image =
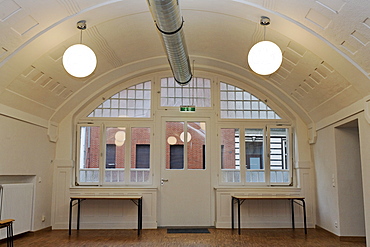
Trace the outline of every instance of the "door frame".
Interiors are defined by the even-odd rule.
[[[209,204],[209,220],[210,226],[214,226],[215,218],[215,206],[213,188],[214,183],[213,174],[213,170],[211,164],[211,144],[212,146],[211,137],[212,133],[209,129],[215,129],[210,127],[212,120],[212,116],[204,116],[161,116],[160,122],[161,126],[160,141],[158,141],[160,144],[159,177],[158,175],[159,183],[158,181],[159,187],[158,219],[158,226],[168,226],[163,224],[164,216],[162,204],[165,203],[162,198],[162,189],[161,180],[164,174],[166,162],[166,126],[166,122],[206,122],[206,131],[205,160],[206,170],[199,169],[199,173],[205,171],[208,179],[209,186],[208,190]],[[184,170],[193,170],[191,169],[187,169],[187,165],[184,163]]]

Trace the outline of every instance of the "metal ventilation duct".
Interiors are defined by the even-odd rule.
[[[148,2],[154,21],[160,33],[170,66],[171,66],[172,72],[175,79],[180,85],[186,85],[192,78],[191,69],[187,50],[185,42],[184,34],[182,29],[183,25],[183,20],[180,11],[178,0],[148,0]]]

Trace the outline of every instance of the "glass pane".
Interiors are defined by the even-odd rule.
[[[246,166],[247,170],[246,175],[246,182],[265,182],[264,169],[264,129],[245,129],[245,148]]]
[[[100,147],[100,127],[93,126],[91,127],[80,127],[80,139],[79,162],[79,174],[80,182],[99,182],[99,169]]]
[[[114,95],[99,106],[92,112],[87,117],[135,117],[139,118],[143,117],[146,118],[150,117],[150,110],[151,90],[150,81],[148,82],[140,83],[124,90]]]
[[[161,106],[167,106],[178,107],[182,105],[194,105],[198,107],[211,107],[211,84],[209,79],[201,78],[193,78],[187,85],[181,86],[177,83],[175,83],[173,78],[161,78]]]
[[[105,182],[124,182],[125,155],[126,131],[126,127],[107,127],[106,130],[106,138],[105,142],[106,146],[105,153],[106,158],[105,159]]]
[[[166,143],[166,169],[184,169],[184,143],[185,139],[184,130],[184,122],[166,122],[166,135],[165,139]]]
[[[285,128],[272,128],[270,131],[270,169],[273,170],[285,170],[289,169],[288,156],[288,144],[287,142],[289,133],[289,129]],[[275,174],[278,179],[277,175],[278,176],[282,177],[282,175],[276,174]],[[279,180],[283,180],[282,178]]]
[[[222,110],[221,114],[221,118],[232,118],[255,119],[281,119],[278,115],[272,111],[267,114],[267,109],[270,109],[264,102],[247,92],[242,89],[226,83],[220,81],[220,107]]]
[[[150,128],[144,127],[136,127],[131,129],[131,161],[130,178],[130,182],[141,182],[139,183],[149,182],[150,164]]]
[[[187,161],[188,169],[206,169],[205,157],[206,139],[206,126],[205,122],[188,122],[187,127],[187,133],[188,131],[187,138]]]
[[[239,129],[229,128],[222,128],[221,131],[221,160],[222,178],[222,182],[240,182],[240,148],[239,137],[240,133]]]

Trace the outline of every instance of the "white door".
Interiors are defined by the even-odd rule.
[[[194,121],[168,121],[164,120],[162,125],[165,129],[162,136],[165,148],[162,154],[161,182],[160,193],[160,226],[211,226],[211,194],[210,171],[206,156],[207,148],[206,125],[206,119],[198,120]]]

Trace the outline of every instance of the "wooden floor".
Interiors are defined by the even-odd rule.
[[[166,229],[148,230],[143,230],[142,235],[138,236],[136,230],[85,230],[73,231],[70,237],[67,230],[45,230],[34,233],[28,233],[20,236],[16,236],[14,242],[14,247],[45,247],[82,246],[91,247],[104,246],[108,247],[113,246],[199,246],[203,247],[210,246],[214,246],[221,247],[225,246],[269,247],[282,246],[287,247],[292,246],[296,247],[305,246],[315,247],[316,246],[324,247],[339,246],[343,247],[366,246],[363,242],[340,241],[338,237],[321,229],[308,229],[308,234],[305,236],[303,229],[269,229],[267,230],[243,229],[241,235],[237,235],[237,231],[233,231],[229,229],[217,229],[209,228],[210,234],[168,234]],[[6,243],[3,240],[0,245],[5,247]]]

